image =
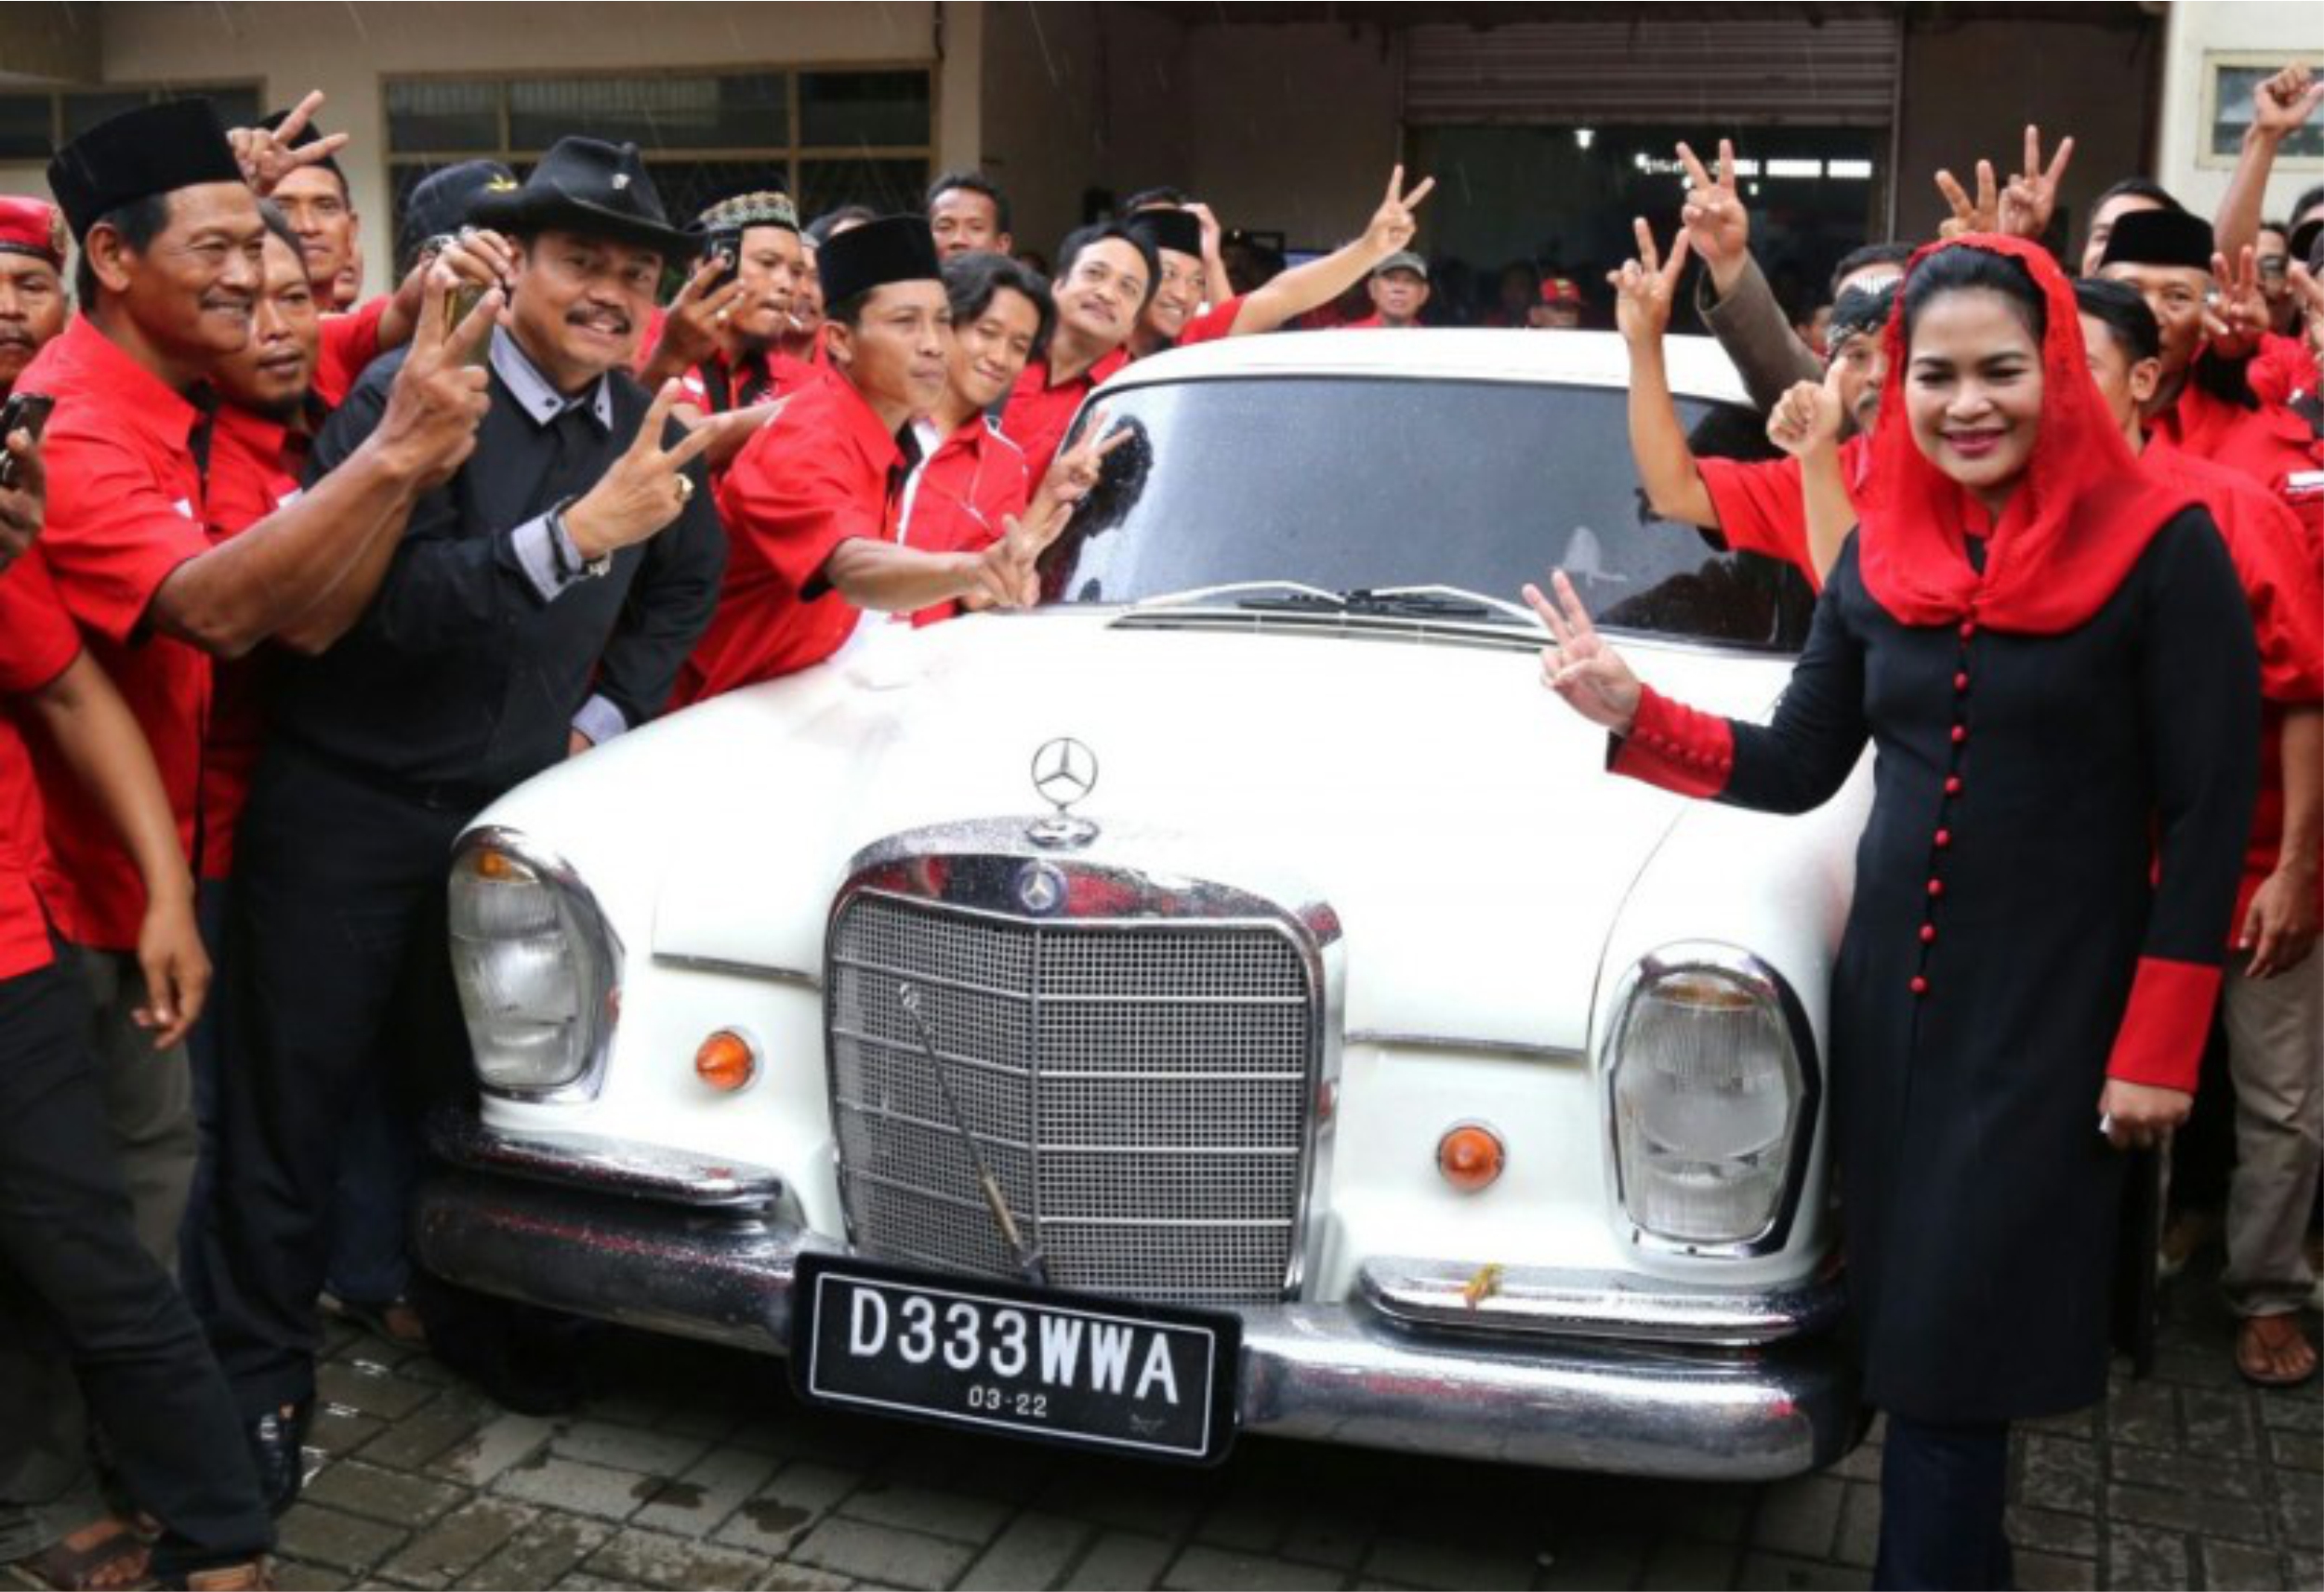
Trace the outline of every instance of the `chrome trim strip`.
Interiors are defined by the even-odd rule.
[[[630,1140],[572,1132],[513,1132],[489,1127],[470,1112],[447,1108],[431,1115],[425,1126],[429,1143],[438,1156],[456,1166],[635,1200],[659,1202],[698,1210],[747,1210],[772,1207],[783,1199],[786,1180],[772,1170]]]
[[[721,957],[656,951],[648,953],[654,961],[682,969],[794,984],[818,991],[822,988],[821,979],[816,975],[789,968],[747,963]]]
[[[1481,1266],[1425,1259],[1375,1258],[1361,1268],[1357,1289],[1367,1304],[1387,1317],[1408,1323],[1474,1332],[1510,1332],[1736,1348],[1758,1347],[1829,1331],[1844,1310],[1844,1287],[1835,1269],[1792,1283],[1747,1290],[1684,1283],[1619,1271],[1512,1267],[1502,1269],[1480,1288]]]
[[[1587,1064],[1587,1051],[1570,1047],[1435,1033],[1380,1030],[1354,1030],[1344,1034],[1345,1044],[1401,1048],[1446,1048],[1577,1065]]]
[[[1716,941],[1679,941],[1661,946],[1639,958],[1624,974],[1610,1009],[1608,1040],[1596,1058],[1605,1168],[1611,1212],[1618,1217],[1632,1244],[1657,1252],[1700,1257],[1750,1258],[1781,1251],[1788,1240],[1804,1191],[1805,1173],[1821,1117],[1822,1078],[1814,1031],[1794,989],[1771,965],[1741,948]],[[1614,1100],[1615,1067],[1638,991],[1647,982],[1675,974],[1699,970],[1724,974],[1776,1007],[1782,1017],[1801,1070],[1801,1092],[1782,1196],[1771,1222],[1757,1234],[1734,1242],[1697,1242],[1670,1238],[1648,1230],[1631,1218],[1624,1197]]]
[[[455,844],[452,868],[456,874],[476,852],[489,849],[506,854],[537,875],[568,899],[609,981],[593,992],[596,1011],[589,1027],[589,1049],[581,1071],[564,1084],[547,1087],[512,1086],[487,1082],[471,1059],[471,1069],[481,1091],[500,1098],[534,1103],[588,1103],[601,1095],[619,1019],[620,994],[626,971],[626,949],[616,928],[574,867],[560,854],[510,827],[486,824],[465,832]]]
[[[1360,1301],[1238,1308],[1245,1338],[1236,1400],[1243,1430],[1344,1445],[1671,1479],[1760,1482],[1802,1474],[1837,1460],[1862,1436],[1855,1375],[1834,1339],[1810,1337],[1743,1354],[1653,1341],[1550,1337],[1534,1332],[1452,1332],[1385,1319]],[[787,1351],[797,1256],[840,1247],[791,1226],[680,1212],[466,1172],[432,1175],[421,1188],[414,1235],[421,1260],[439,1275],[481,1290],[580,1314],[775,1354]]]

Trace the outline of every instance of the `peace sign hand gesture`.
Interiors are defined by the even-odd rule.
[[[2074,151],[2073,137],[2063,138],[2046,168],[2041,163],[2040,128],[2030,123],[2025,129],[2022,171],[2011,179],[2002,191],[1998,215],[1998,230],[2004,234],[2028,240],[2039,239],[2047,230],[2055,207],[2059,185]]]
[[[1102,480],[1105,459],[1133,435],[1129,428],[1109,429],[1109,415],[1102,406],[1093,410],[1072,446],[1058,453],[1042,480],[1024,516],[1024,522],[1038,535],[1032,553],[1037,557],[1063,530],[1076,507]]]
[[[1704,259],[1716,291],[1723,295],[1728,291],[1749,259],[1749,216],[1735,178],[1735,154],[1732,140],[1723,138],[1718,146],[1718,175],[1714,178],[1688,145],[1681,142],[1676,151],[1686,170],[1690,186],[1681,214],[1684,242]]]
[[[497,320],[504,299],[498,289],[487,293],[456,325],[453,316],[459,278],[442,262],[430,267],[427,281],[428,307],[417,318],[410,349],[390,388],[384,414],[374,436],[400,473],[411,476],[425,491],[450,478],[474,449],[476,429],[489,406],[489,374],[477,358]]]
[[[247,184],[262,198],[270,195],[278,184],[295,170],[326,161],[347,145],[350,137],[343,133],[323,137],[302,146],[293,147],[293,141],[307,126],[325,99],[321,90],[310,91],[276,128],[233,128],[226,135]]]
[[[1623,659],[1601,638],[1566,575],[1560,570],[1552,574],[1557,600],[1553,605],[1536,585],[1526,584],[1522,594],[1553,637],[1554,645],[1541,651],[1542,682],[1585,718],[1619,735],[1628,735],[1634,723],[1644,690]]]
[[[1375,257],[1381,259],[1407,248],[1418,230],[1413,213],[1433,189],[1434,178],[1426,178],[1408,192],[1404,191],[1404,166],[1393,166],[1383,202],[1371,218],[1365,232],[1365,243]]]
[[[1691,230],[1677,233],[1667,263],[1661,259],[1646,219],[1638,217],[1633,223],[1639,254],[1607,275],[1608,282],[1617,290],[1617,324],[1626,341],[1634,347],[1657,343],[1666,333],[1694,233]]]
[[[2255,249],[2248,245],[2241,249],[2234,270],[2224,255],[2212,256],[2212,273],[2218,288],[2215,301],[2204,313],[2204,328],[2212,350],[2225,359],[2242,359],[2255,351],[2271,324],[2270,312],[2260,284]]]
[[[672,380],[661,387],[630,444],[595,485],[564,513],[566,532],[586,561],[649,539],[679,516],[696,488],[683,469],[717,440],[714,428],[694,428],[669,448],[661,445],[683,388]]]

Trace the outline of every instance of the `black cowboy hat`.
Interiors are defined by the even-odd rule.
[[[669,259],[692,256],[697,247],[694,239],[670,221],[636,146],[575,136],[564,138],[552,146],[522,184],[507,191],[485,191],[469,204],[469,219],[475,226],[515,233],[529,233],[553,229],[610,239],[657,251]]]

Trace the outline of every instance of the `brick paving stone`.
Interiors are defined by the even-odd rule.
[[[858,1585],[844,1577],[805,1566],[778,1563],[757,1584],[762,1592],[840,1592]]]
[[[1687,1488],[1658,1486],[1640,1494],[1642,1500],[1651,1497],[1657,1506],[1642,1511],[1635,1523],[1656,1530],[1717,1543],[1740,1543],[1750,1526],[1756,1499],[1754,1490],[1733,1486],[1699,1485]],[[1843,1483],[1828,1475],[1798,1479],[1785,1487],[1803,1487],[1813,1482],[1836,1487]],[[1582,1511],[1573,1517],[1586,1526],[1593,1526],[1600,1517],[1593,1511]]]
[[[2105,1407],[2106,1434],[2114,1440],[2150,1447],[2175,1450],[2181,1446],[2177,1414],[2177,1390],[2159,1383],[2122,1386],[2112,1395]]]
[[[1287,1559],[1352,1570],[1359,1565],[1367,1553],[1373,1532],[1367,1523],[1352,1512],[1310,1510],[1294,1517],[1277,1550]]]
[[[463,1389],[446,1389],[407,1416],[393,1423],[359,1451],[366,1461],[398,1469],[417,1470],[458,1442],[468,1440],[498,1415],[498,1409],[482,1397]]]
[[[1538,1564],[1537,1552],[1492,1549],[1446,1541],[1419,1541],[1406,1538],[1382,1538],[1364,1561],[1364,1572],[1421,1587],[1445,1588],[1528,1587]]]
[[[547,1418],[506,1413],[486,1423],[470,1437],[433,1458],[424,1467],[428,1472],[473,1486],[486,1486],[513,1465],[529,1458],[544,1447],[554,1433],[556,1424]]]
[[[337,1592],[352,1585],[349,1578],[338,1572],[318,1565],[278,1558],[273,1562],[274,1585],[284,1592]]]
[[[1593,1536],[1538,1557],[1536,1585],[1547,1592],[1630,1586],[1636,1583],[1646,1560],[1646,1546],[1643,1538],[1624,1536]]]
[[[1249,1588],[1254,1592],[1308,1592],[1312,1589],[1340,1589],[1348,1583],[1345,1572],[1319,1566],[1301,1564],[1261,1555],[1235,1552],[1197,1545],[1183,1549],[1163,1578],[1162,1586],[1200,1592],[1221,1587]]]
[[[1641,1585],[1648,1589],[1722,1587],[1729,1585],[1736,1572],[1739,1554],[1735,1546],[1687,1541],[1663,1541],[1652,1546]]]
[[[1868,1569],[1876,1559],[1882,1506],[1878,1486],[1861,1482],[1848,1485],[1842,1504],[1833,1557],[1842,1564]]]
[[[278,1549],[285,1558],[360,1573],[369,1570],[402,1545],[409,1533],[388,1525],[303,1502],[284,1514],[278,1524]]]
[[[2270,1586],[2283,1583],[2284,1568],[2279,1556],[2274,1550],[2206,1538],[2198,1542],[2198,1556],[2202,1567],[2202,1585],[2214,1588],[2246,1588]]]
[[[2178,1396],[2185,1427],[2185,1448],[2188,1453],[2232,1459],[2251,1458],[2257,1454],[2256,1435],[2248,1396],[2240,1392],[2222,1393],[2185,1390]]]
[[[680,1588],[747,1588],[753,1586],[769,1568],[770,1561],[762,1556],[633,1528],[616,1533],[583,1562],[584,1572],[603,1577],[618,1585]]]
[[[2094,1440],[2099,1434],[2103,1406],[2016,1423],[2022,1431]]]
[[[2324,1492],[2314,1485],[2295,1482],[2280,1488],[2277,1503],[2277,1526],[2282,1539],[2288,1546],[2309,1550],[2324,1548]]]
[[[790,1556],[798,1561],[890,1587],[932,1589],[946,1587],[971,1565],[977,1552],[970,1546],[895,1528],[832,1517],[818,1524],[803,1537]]]
[[[438,1388],[403,1379],[382,1368],[328,1361],[317,1367],[316,1383],[318,1398],[324,1402],[342,1405],[385,1420],[400,1419],[437,1395]]]
[[[330,1465],[306,1488],[304,1495],[312,1501],[377,1520],[408,1528],[425,1525],[460,1503],[464,1495],[460,1490],[450,1485],[396,1472],[360,1461],[347,1460]]]
[[[387,1428],[387,1421],[342,1405],[322,1404],[317,1408],[307,1437],[308,1449],[334,1457],[351,1453],[369,1443]]]
[[[2264,1492],[2262,1468],[2256,1465],[2222,1463],[2218,1459],[2177,1454],[2124,1445],[2113,1445],[2106,1458],[2111,1478],[2118,1481],[2182,1492],[2192,1494],[2223,1496],[2247,1500],[2258,1499]]]
[[[2036,1434],[2022,1439],[2023,1479],[2020,1495],[2025,1503],[2043,1507],[2083,1512],[2094,1511],[2098,1500],[2099,1457],[2093,1444]]]
[[[1053,1587],[1080,1555],[1095,1529],[1085,1523],[1046,1514],[1027,1513],[1011,1521],[975,1562],[960,1585],[965,1589],[1024,1589],[1029,1592]]]
[[[1037,1506],[1051,1512],[1085,1516],[1114,1529],[1176,1539],[1189,1533],[1201,1515],[1205,1500],[1198,1493],[1183,1491],[1183,1480],[1175,1472],[1155,1472],[1157,1484],[1149,1490],[1123,1486],[1123,1472],[1112,1467],[1092,1467],[1063,1473],[1038,1495]]]
[[[638,1474],[557,1457],[548,1454],[538,1454],[508,1468],[492,1485],[496,1493],[565,1511],[621,1521],[641,1504]]]
[[[1787,1556],[1753,1553],[1746,1558],[1736,1585],[1750,1589],[1811,1589],[1816,1592],[1864,1592],[1869,1579],[1865,1571],[1811,1559]]]
[[[522,1588],[548,1585],[573,1571],[612,1534],[613,1528],[603,1522],[561,1515],[545,1515],[531,1522],[479,1566],[468,1578],[469,1585],[484,1587]]]
[[[1814,1559],[1829,1558],[1835,1541],[1847,1484],[1827,1476],[1803,1476],[1771,1486],[1763,1490],[1750,1533],[1752,1544],[1774,1554]]]
[[[628,1583],[606,1580],[584,1572],[576,1572],[563,1576],[554,1584],[555,1592],[627,1592]]]
[[[2319,1398],[2317,1385],[2313,1384],[2306,1389],[2277,1390],[2258,1394],[2261,1423],[2270,1428],[2302,1431],[2313,1434],[2324,1433],[2324,1398]]]
[[[2022,1592],[2088,1592],[2097,1586],[2097,1565],[2092,1560],[2037,1552],[2018,1551],[2014,1554],[2014,1581]]]
[[[988,1544],[1015,1509],[1010,1505],[915,1486],[892,1486],[875,1480],[850,1493],[839,1506],[841,1515],[876,1524],[889,1525],[980,1546]]]
[[[2119,1521],[2112,1524],[2102,1559],[2107,1585],[2116,1592],[2169,1592],[2190,1585],[2184,1533]]]
[[[2264,1432],[2265,1450],[2270,1463],[2278,1467],[2299,1470],[2324,1471],[2324,1437],[2292,1430],[2268,1428]]]
[[[2291,1587],[2312,1588],[2324,1587],[2324,1553],[2311,1553],[2294,1552],[2285,1556],[2292,1572],[2286,1585]]]
[[[2267,1541],[2267,1529],[2264,1511],[2256,1505],[2236,1500],[2203,1497],[2178,1491],[2117,1484],[2106,1489],[2106,1506],[2109,1519],[2183,1532],[2197,1532],[2245,1541]]]
[[[863,1481],[859,1474],[809,1462],[796,1462],[779,1470],[773,1480],[748,1499],[713,1533],[715,1540],[736,1546],[773,1554],[784,1553]]]
[[[1065,1579],[1064,1586],[1094,1592],[1143,1592],[1156,1585],[1175,1553],[1172,1544],[1161,1538],[1129,1532],[1111,1531],[1101,1536]]]
[[[732,1448],[715,1450],[677,1479],[654,1479],[640,1508],[631,1518],[634,1524],[682,1536],[700,1537],[712,1532],[771,1480],[779,1463],[771,1456]]]
[[[533,1508],[502,1500],[481,1498],[469,1501],[442,1518],[377,1567],[387,1574],[419,1585],[441,1585],[466,1573],[538,1518]]]
[[[1221,1503],[1206,1513],[1195,1531],[1196,1541],[1210,1546],[1238,1553],[1266,1555],[1275,1552],[1286,1525],[1280,1506],[1274,1500],[1252,1497],[1235,1497]]]
[[[2006,1512],[2006,1534],[2014,1549],[2040,1551],[2053,1555],[2094,1559],[2098,1552],[2097,1520],[2091,1515],[2012,1505]]]
[[[575,1421],[561,1428],[551,1440],[552,1454],[590,1464],[661,1476],[679,1476],[703,1455],[708,1446],[703,1440],[593,1419]]]

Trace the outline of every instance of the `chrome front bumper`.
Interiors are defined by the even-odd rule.
[[[1827,1330],[1840,1308],[1837,1280],[1756,1296],[1511,1269],[1473,1290],[1468,1270],[1432,1262],[1375,1261],[1351,1302],[1245,1309],[1237,1413],[1244,1432],[1587,1471],[1733,1481],[1769,1480],[1815,1469],[1840,1458],[1862,1432],[1853,1375]],[[794,1262],[804,1252],[838,1246],[775,1217],[781,1183],[770,1174],[594,1139],[497,1135],[468,1119],[445,1119],[432,1134],[440,1155],[456,1164],[423,1185],[416,1228],[419,1255],[431,1270],[468,1286],[589,1317],[777,1354],[788,1349]],[[756,1211],[737,1207],[736,1190],[767,1195]]]

